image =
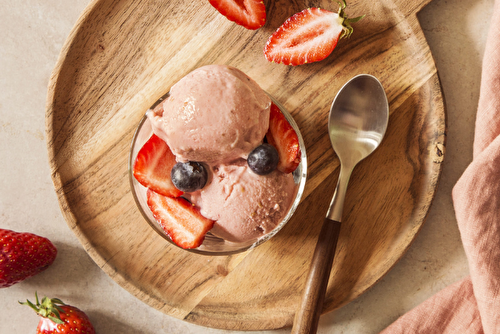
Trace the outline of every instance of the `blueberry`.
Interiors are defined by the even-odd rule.
[[[180,162],[176,163],[172,169],[171,174],[171,179],[175,187],[182,191],[187,192],[192,192],[203,188],[207,182],[208,176],[206,168],[201,163],[188,161],[184,163]]]
[[[279,160],[279,156],[277,151],[275,147],[269,144],[265,143],[255,148],[248,156],[247,162],[250,169],[255,173],[259,175],[265,175],[270,173],[275,170],[278,164]]]

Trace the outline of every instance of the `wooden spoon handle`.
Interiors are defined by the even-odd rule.
[[[341,223],[337,221],[325,218],[316,246],[313,256],[300,307],[295,316],[291,334],[307,334],[316,333],[319,319],[322,311],[324,299],[333,262],[337,243],[340,232]]]

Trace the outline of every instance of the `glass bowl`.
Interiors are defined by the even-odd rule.
[[[257,239],[244,242],[230,242],[216,236],[208,232],[202,244],[197,248],[184,250],[195,253],[206,255],[229,255],[238,253],[255,248],[276,235],[290,219],[295,211],[301,199],[305,185],[307,170],[307,162],[305,146],[299,129],[296,123],[292,117],[284,107],[271,97],[273,101],[281,110],[290,124],[294,129],[298,136],[301,153],[301,160],[297,168],[293,173],[294,181],[297,186],[296,191],[295,198],[286,215],[277,225],[272,231]],[[179,248],[170,238],[155,219],[147,204],[146,188],[137,181],[133,175],[133,165],[139,151],[153,133],[151,125],[145,114],[139,124],[134,135],[131,146],[128,163],[129,177],[130,184],[133,196],[139,210],[149,225],[161,236],[168,242]],[[151,110],[166,97],[166,95],[152,106]]]

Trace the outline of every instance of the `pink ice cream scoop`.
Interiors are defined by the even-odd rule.
[[[208,65],[197,69],[187,75],[171,88],[169,97],[164,101],[160,107],[148,112],[148,117],[156,135],[165,140],[179,161],[194,161],[205,162],[210,165],[214,165],[231,162],[239,158],[246,158],[251,151],[261,143],[268,129],[271,100],[255,81],[236,68],[222,65]]]
[[[215,221],[214,228],[210,231],[215,235],[232,242],[241,242],[259,238],[273,230],[286,214],[296,194],[296,187],[292,174],[285,174],[276,170],[266,176],[260,176],[252,172],[245,163],[232,165],[223,165],[214,169],[213,177],[210,184],[203,189],[192,194],[191,201],[200,208],[202,215]]]
[[[203,216],[215,222],[210,232],[216,236],[231,242],[246,242],[256,240],[272,231],[285,217],[297,193],[297,187],[291,174],[285,174],[277,169],[266,175],[258,175],[249,168],[246,159],[255,148],[262,144],[269,129],[271,101],[270,97],[248,76],[236,68],[222,65],[208,65],[195,70],[183,78],[170,89],[169,97],[153,110],[148,111],[147,115],[154,133],[166,142],[175,156],[178,162],[197,162],[206,165],[208,174],[208,182],[202,189],[183,193],[200,211]]]

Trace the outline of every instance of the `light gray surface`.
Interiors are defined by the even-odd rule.
[[[45,104],[48,80],[63,44],[79,15],[88,4],[89,0],[0,0],[0,115],[0,227],[36,233],[52,239],[59,251],[57,259],[49,269],[39,275],[6,289],[0,290],[3,309],[0,315],[0,333],[34,333],[39,319],[31,310],[18,304],[18,300],[33,298],[35,290],[44,295],[55,296],[86,311],[100,334],[115,333],[170,333],[174,334],[205,333],[228,333],[190,324],[163,314],[141,302],[119,286],[94,264],[67,225],[60,211],[50,176],[45,140]],[[471,160],[475,113],[479,94],[481,65],[493,0],[435,0],[420,13],[419,18],[434,56],[442,83],[448,114],[448,130],[446,154],[442,176],[435,199],[424,227],[405,256],[383,279],[361,297],[340,309],[322,316],[318,333],[377,333],[403,314],[446,286],[468,275],[468,269],[453,211],[451,192],[453,186]],[[288,329],[257,333],[289,333]]]

